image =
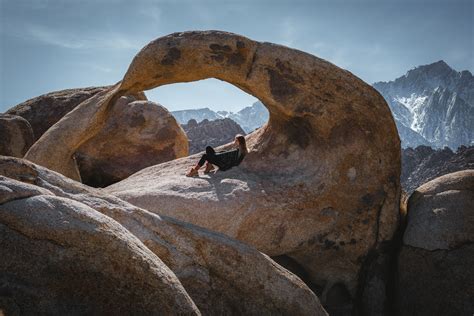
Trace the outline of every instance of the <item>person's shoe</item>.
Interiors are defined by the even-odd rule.
[[[191,168],[191,170],[185,175],[188,177],[193,177],[198,175],[199,174],[197,169],[195,168]]]
[[[206,165],[206,169],[204,170],[204,174],[207,174],[211,172],[211,171],[215,169],[213,165],[209,163]]]

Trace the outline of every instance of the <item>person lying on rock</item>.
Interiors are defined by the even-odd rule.
[[[198,171],[206,162],[206,166],[204,172],[206,174],[214,170],[214,164],[219,168],[218,170],[224,171],[239,165],[244,158],[248,151],[246,144],[245,137],[239,134],[235,136],[234,145],[238,148],[226,151],[216,152],[213,147],[209,146],[206,147],[206,153],[202,155],[196,166],[192,168],[186,175],[186,176],[190,177],[198,175]]]

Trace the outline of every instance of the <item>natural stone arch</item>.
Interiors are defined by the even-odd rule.
[[[133,60],[123,80],[107,93],[88,100],[60,121],[33,146],[26,158],[68,175],[72,173],[73,164],[66,164],[79,144],[95,133],[107,116],[107,110],[118,97],[172,83],[193,81],[212,77],[229,82],[261,100],[271,113],[268,124],[247,137],[250,152],[240,167],[210,180],[211,185],[202,189],[201,179],[188,179],[183,176],[185,170],[197,157],[185,158],[148,168],[110,187],[109,191],[142,207],[219,231],[248,243],[273,256],[288,255],[308,270],[313,282],[324,287],[323,298],[333,285],[342,282],[354,297],[363,275],[363,266],[369,252],[377,249],[380,243],[391,238],[398,219],[400,144],[396,128],[388,107],[382,97],[371,87],[350,73],[328,62],[306,53],[274,44],[257,42],[238,35],[216,31],[176,33],[160,38],[145,46]],[[52,140],[65,146],[51,164]],[[234,190],[244,183],[249,185],[243,190]],[[217,200],[208,199],[211,193],[217,195]],[[160,190],[160,184],[170,191]]]

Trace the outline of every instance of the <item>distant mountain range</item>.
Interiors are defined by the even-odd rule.
[[[407,148],[403,149],[401,154],[402,162],[401,179],[402,188],[410,195],[417,188],[421,185],[437,177],[450,173],[462,170],[470,169],[474,169],[474,146],[460,146],[455,152],[448,148],[440,149],[436,149],[426,146],[419,146],[416,148]]]
[[[238,123],[246,133],[249,133],[265,124],[268,121],[269,115],[268,111],[264,105],[259,101],[252,105],[244,108],[236,113],[228,111],[218,111],[216,112],[208,108],[195,109],[176,111],[171,112],[180,124],[187,124],[189,120],[194,119],[199,123],[206,119],[210,121],[220,119],[229,118]]]
[[[420,66],[408,71],[405,75],[389,82],[378,82],[373,84],[374,88],[378,90],[386,100],[394,116],[402,142],[402,147],[415,147],[421,145],[426,145],[438,148],[448,147],[455,149],[462,145],[474,145],[474,78],[469,71],[456,72],[442,60],[431,64]]]
[[[374,83],[373,87],[379,91],[386,100],[392,112],[396,123],[403,147],[415,147],[422,145],[438,148],[449,147],[455,150],[461,145],[474,145],[474,76],[468,71],[456,72],[442,60],[431,64],[420,66],[408,71],[405,75],[392,81]],[[225,118],[229,118],[237,122],[247,134],[263,125],[268,121],[269,115],[264,105],[260,101],[237,112],[220,111],[216,112],[208,108],[185,110],[171,112],[180,124],[185,124],[193,118],[199,123],[205,119],[210,121]]]
[[[230,118],[226,118],[222,119],[218,119],[210,121],[206,119],[198,123],[197,121],[193,119],[189,120],[187,124],[182,124],[182,127],[186,133],[189,141],[189,154],[191,155],[205,150],[206,146],[218,147],[218,146],[232,142],[237,134],[245,134],[240,125]]]

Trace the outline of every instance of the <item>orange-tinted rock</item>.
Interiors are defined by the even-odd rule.
[[[142,49],[134,59],[122,81],[103,94],[94,96],[63,118],[31,148],[25,157],[69,176],[74,176],[73,154],[82,143],[95,136],[104,124],[115,101],[122,95],[129,95],[167,84],[215,78],[231,83],[261,100],[271,114],[267,125],[246,137],[250,151],[240,167],[213,177],[187,178],[183,176],[199,157],[193,156],[147,168],[110,187],[107,191],[151,211],[172,216],[228,235],[243,241],[272,256],[288,255],[306,270],[315,284],[322,288],[322,301],[334,293],[348,293],[353,299],[360,284],[360,272],[370,252],[376,250],[381,243],[391,238],[398,224],[400,159],[400,142],[390,110],[382,97],[370,86],[350,73],[328,62],[306,53],[270,43],[261,43],[230,33],[210,31],[177,33],[157,39]],[[337,298],[345,300],[346,294]]]

